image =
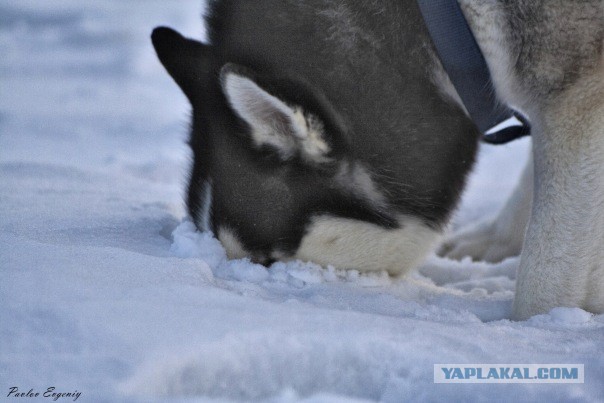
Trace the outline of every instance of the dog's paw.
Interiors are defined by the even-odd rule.
[[[494,263],[499,262],[509,257],[516,256],[520,254],[522,247],[522,237],[512,236],[506,231],[502,231],[495,220],[490,219],[465,228],[453,234],[445,239],[438,252],[440,256],[458,260],[468,257],[475,261],[485,261]]]

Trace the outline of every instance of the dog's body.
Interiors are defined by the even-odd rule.
[[[386,270],[397,275],[416,265],[429,252],[445,228],[473,162],[478,134],[437,58],[415,1],[312,0],[251,2],[226,0],[212,2],[209,20],[210,46],[187,40],[167,28],[155,31],[153,38],[159,57],[193,104],[192,148],[195,154],[187,204],[200,229],[211,229],[222,241],[231,257],[249,256],[261,262],[296,258],[362,270]],[[604,311],[604,186],[603,81],[602,40],[602,1],[531,1],[463,0],[459,1],[486,57],[500,99],[527,113],[534,125],[535,195],[519,276],[515,312],[520,319],[559,305],[583,307],[595,311]],[[530,205],[530,195],[519,193],[517,199],[526,201],[515,205]]]

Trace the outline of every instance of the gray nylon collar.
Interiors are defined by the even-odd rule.
[[[450,78],[471,118],[483,134],[483,141],[495,144],[506,143],[517,138],[530,134],[530,125],[526,119],[517,112],[498,102],[492,82],[490,72],[484,57],[460,8],[457,0],[417,0],[418,4],[442,65]],[[511,117],[516,117],[522,124],[518,126],[512,126],[493,132],[488,131]]]

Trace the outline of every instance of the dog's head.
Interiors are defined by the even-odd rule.
[[[360,145],[351,146],[351,129],[320,89],[298,77],[284,77],[275,72],[258,71],[248,66],[226,62],[211,47],[185,38],[166,27],[154,30],[153,42],[162,63],[190,100],[193,110],[191,145],[194,157],[188,196],[188,207],[199,228],[212,231],[222,242],[231,258],[249,257],[260,263],[297,258],[327,265],[364,270],[387,270],[392,273],[401,272],[416,264],[431,247],[439,232],[440,221],[401,207],[405,203],[416,202],[428,211],[437,211],[436,202],[423,200],[403,179],[384,175],[379,181]],[[440,198],[440,189],[430,190]],[[423,175],[410,172],[409,176]]]

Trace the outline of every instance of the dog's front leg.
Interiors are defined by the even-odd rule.
[[[599,75],[595,75],[572,87],[554,103],[546,108],[536,121],[533,137],[533,146],[535,167],[534,200],[517,279],[514,313],[516,319],[525,319],[536,314],[545,313],[557,306],[578,307],[595,312],[604,312],[604,79]]]

